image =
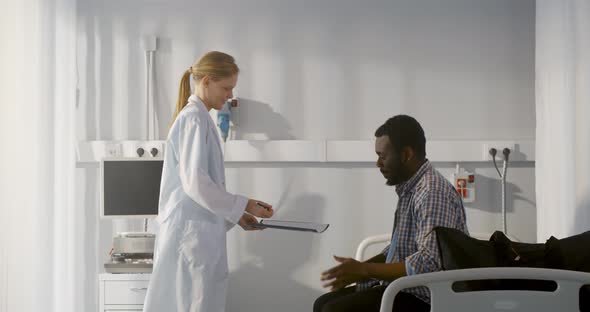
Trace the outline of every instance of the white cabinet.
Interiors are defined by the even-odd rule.
[[[142,311],[150,276],[150,274],[115,274],[105,273],[99,275],[99,312],[110,312]]]

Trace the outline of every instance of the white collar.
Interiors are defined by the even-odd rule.
[[[196,106],[205,110],[205,112],[209,112],[209,111],[203,101],[198,97],[193,94],[188,99],[189,104],[192,103],[196,105]]]
[[[199,113],[206,114],[207,116],[208,123],[208,127],[215,133],[214,138],[215,136],[214,140],[216,141],[216,145],[221,149],[221,142],[218,131],[216,125],[215,127],[216,124],[209,113],[206,106],[200,98],[194,95],[191,95],[188,100],[189,104],[194,104],[197,108],[199,112]]]

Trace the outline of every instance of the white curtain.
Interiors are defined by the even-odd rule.
[[[536,117],[537,121],[536,146],[537,241],[543,242],[552,235],[561,238],[590,230],[590,0],[537,0],[536,12]]]
[[[74,117],[76,101],[76,0],[2,0],[0,6],[0,38],[2,45],[0,52],[0,257],[0,312],[86,311],[81,293],[85,287],[84,263],[80,263],[80,252],[83,247],[84,223],[80,221],[82,207],[74,207],[75,155],[75,134]]]

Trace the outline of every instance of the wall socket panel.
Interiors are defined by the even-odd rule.
[[[163,141],[122,141],[123,149],[123,157],[130,157],[153,158],[159,158],[163,157],[163,149],[164,145]],[[157,153],[154,157],[150,153],[153,148],[157,149]],[[141,157],[137,152],[139,148],[143,149],[143,154]]]
[[[149,140],[143,141],[139,140],[135,141],[126,140],[128,141],[96,141],[94,144],[92,159],[98,161],[102,158],[162,158],[164,154],[165,141],[160,141],[156,140],[150,141]],[[140,157],[137,151],[139,148],[143,148],[143,153]],[[154,147],[157,151],[155,157],[150,153]]]
[[[154,147],[155,148],[157,149],[157,153],[155,156],[149,155],[150,157],[154,157],[158,158],[163,157],[164,151],[164,144],[159,142],[151,141],[147,142],[146,143],[147,149],[145,150],[149,153],[151,153],[151,151]]]
[[[493,159],[489,152],[490,148],[494,148],[497,150],[496,159],[503,159],[503,155],[502,152],[504,148],[507,148],[511,150],[511,154],[514,153],[516,144],[514,141],[489,141],[487,142],[482,144],[482,160],[487,161],[491,160]]]
[[[105,146],[104,152],[104,156],[110,158],[122,157],[123,153],[121,144],[117,143],[106,143]]]

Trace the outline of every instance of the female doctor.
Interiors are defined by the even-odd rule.
[[[217,127],[208,112],[212,109],[221,109],[225,102],[232,97],[232,90],[236,84],[239,70],[232,56],[214,51],[205,54],[183,74],[181,81],[174,120],[167,138],[160,194],[158,222],[160,226],[156,244],[153,271],[150,279],[143,312],[223,312],[225,308],[228,273],[226,239],[226,232],[237,223],[245,230],[256,230],[247,224],[259,222],[255,217],[267,218],[273,215],[273,208],[266,203],[226,192],[223,157]],[[190,95],[190,76],[194,79],[195,93]]]

